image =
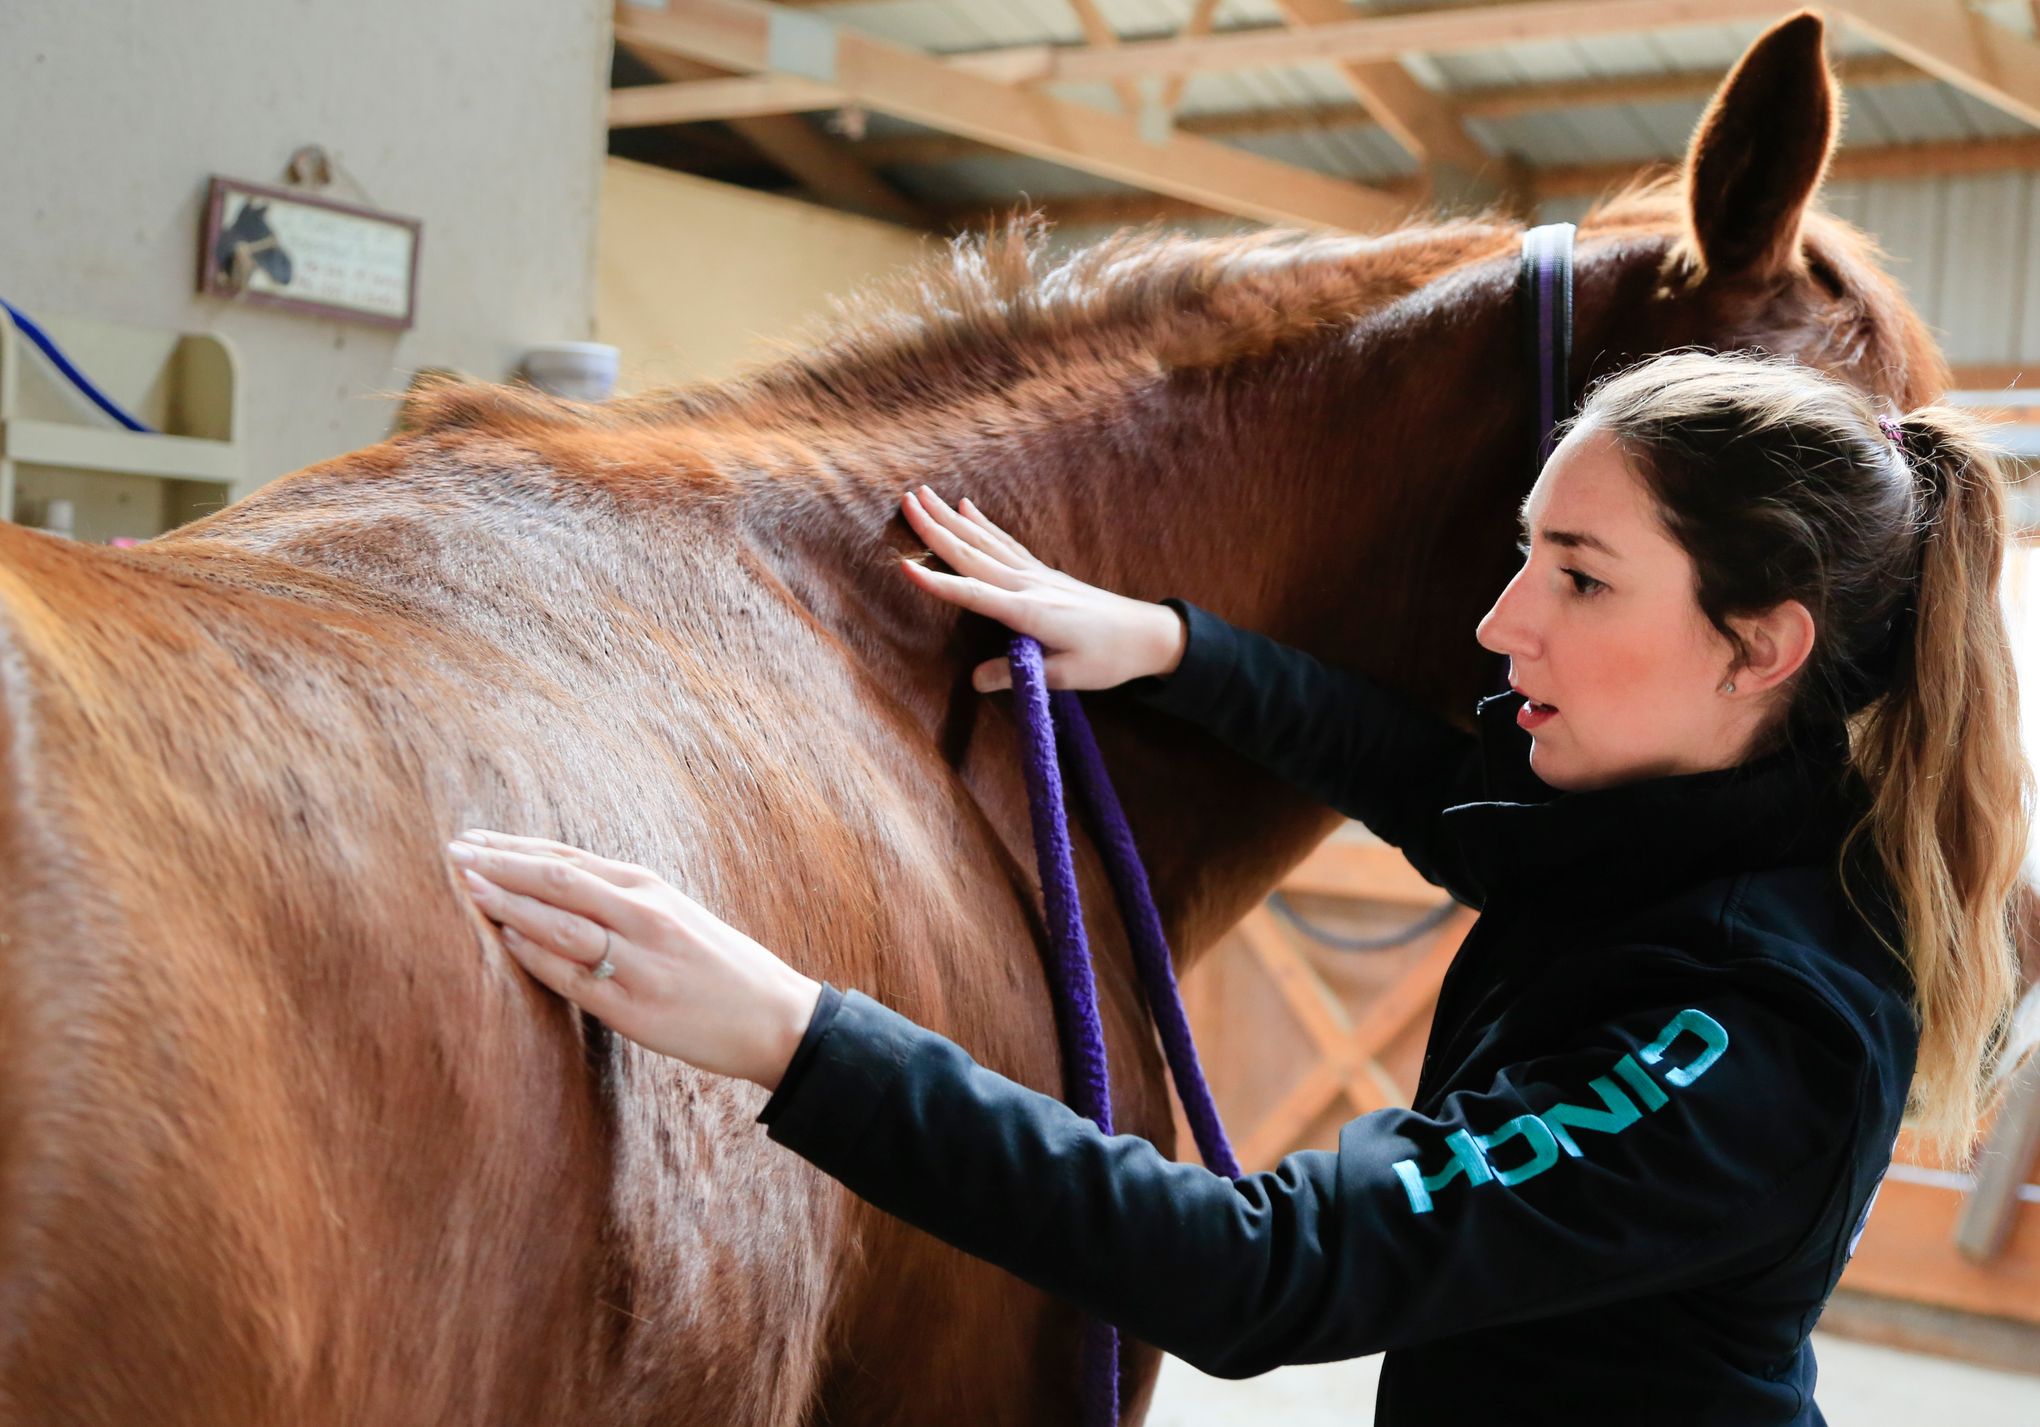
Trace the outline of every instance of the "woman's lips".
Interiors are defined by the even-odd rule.
[[[1527,730],[1533,730],[1543,725],[1556,715],[1558,711],[1555,707],[1536,703],[1526,698],[1516,714],[1517,724]]]

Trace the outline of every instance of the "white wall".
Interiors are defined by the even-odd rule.
[[[271,477],[385,436],[393,405],[376,394],[401,389],[416,367],[442,364],[500,380],[527,341],[587,338],[593,321],[596,191],[604,145],[610,6],[591,0],[0,0],[0,293],[33,316],[66,315],[221,333],[240,354],[247,461],[241,492]],[[197,297],[197,252],[209,174],[278,184],[293,149],[322,144],[345,172],[329,194],[423,219],[417,325],[405,334]]]

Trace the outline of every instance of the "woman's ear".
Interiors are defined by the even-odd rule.
[[[1810,656],[1815,636],[1815,624],[1807,608],[1797,599],[1787,599],[1758,616],[1730,617],[1727,622],[1741,638],[1746,655],[1729,674],[1739,692],[1758,693],[1774,688],[1796,674]]]

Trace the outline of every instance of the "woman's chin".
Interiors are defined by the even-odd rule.
[[[1568,791],[1586,785],[1591,779],[1582,777],[1581,770],[1571,766],[1569,760],[1552,752],[1542,740],[1534,735],[1528,761],[1531,772],[1546,785],[1558,791]]]

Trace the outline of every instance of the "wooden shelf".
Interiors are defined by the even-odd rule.
[[[241,472],[237,362],[229,342],[215,335],[31,313],[54,342],[105,394],[154,430],[140,433],[122,428],[79,393],[4,311],[0,311],[0,518],[40,520],[53,500],[70,502],[77,538],[93,541],[154,536],[230,499]]]
[[[51,421],[28,419],[0,420],[0,457],[25,464],[181,479],[231,482],[240,470],[240,453],[232,443],[192,437],[98,429]]]

